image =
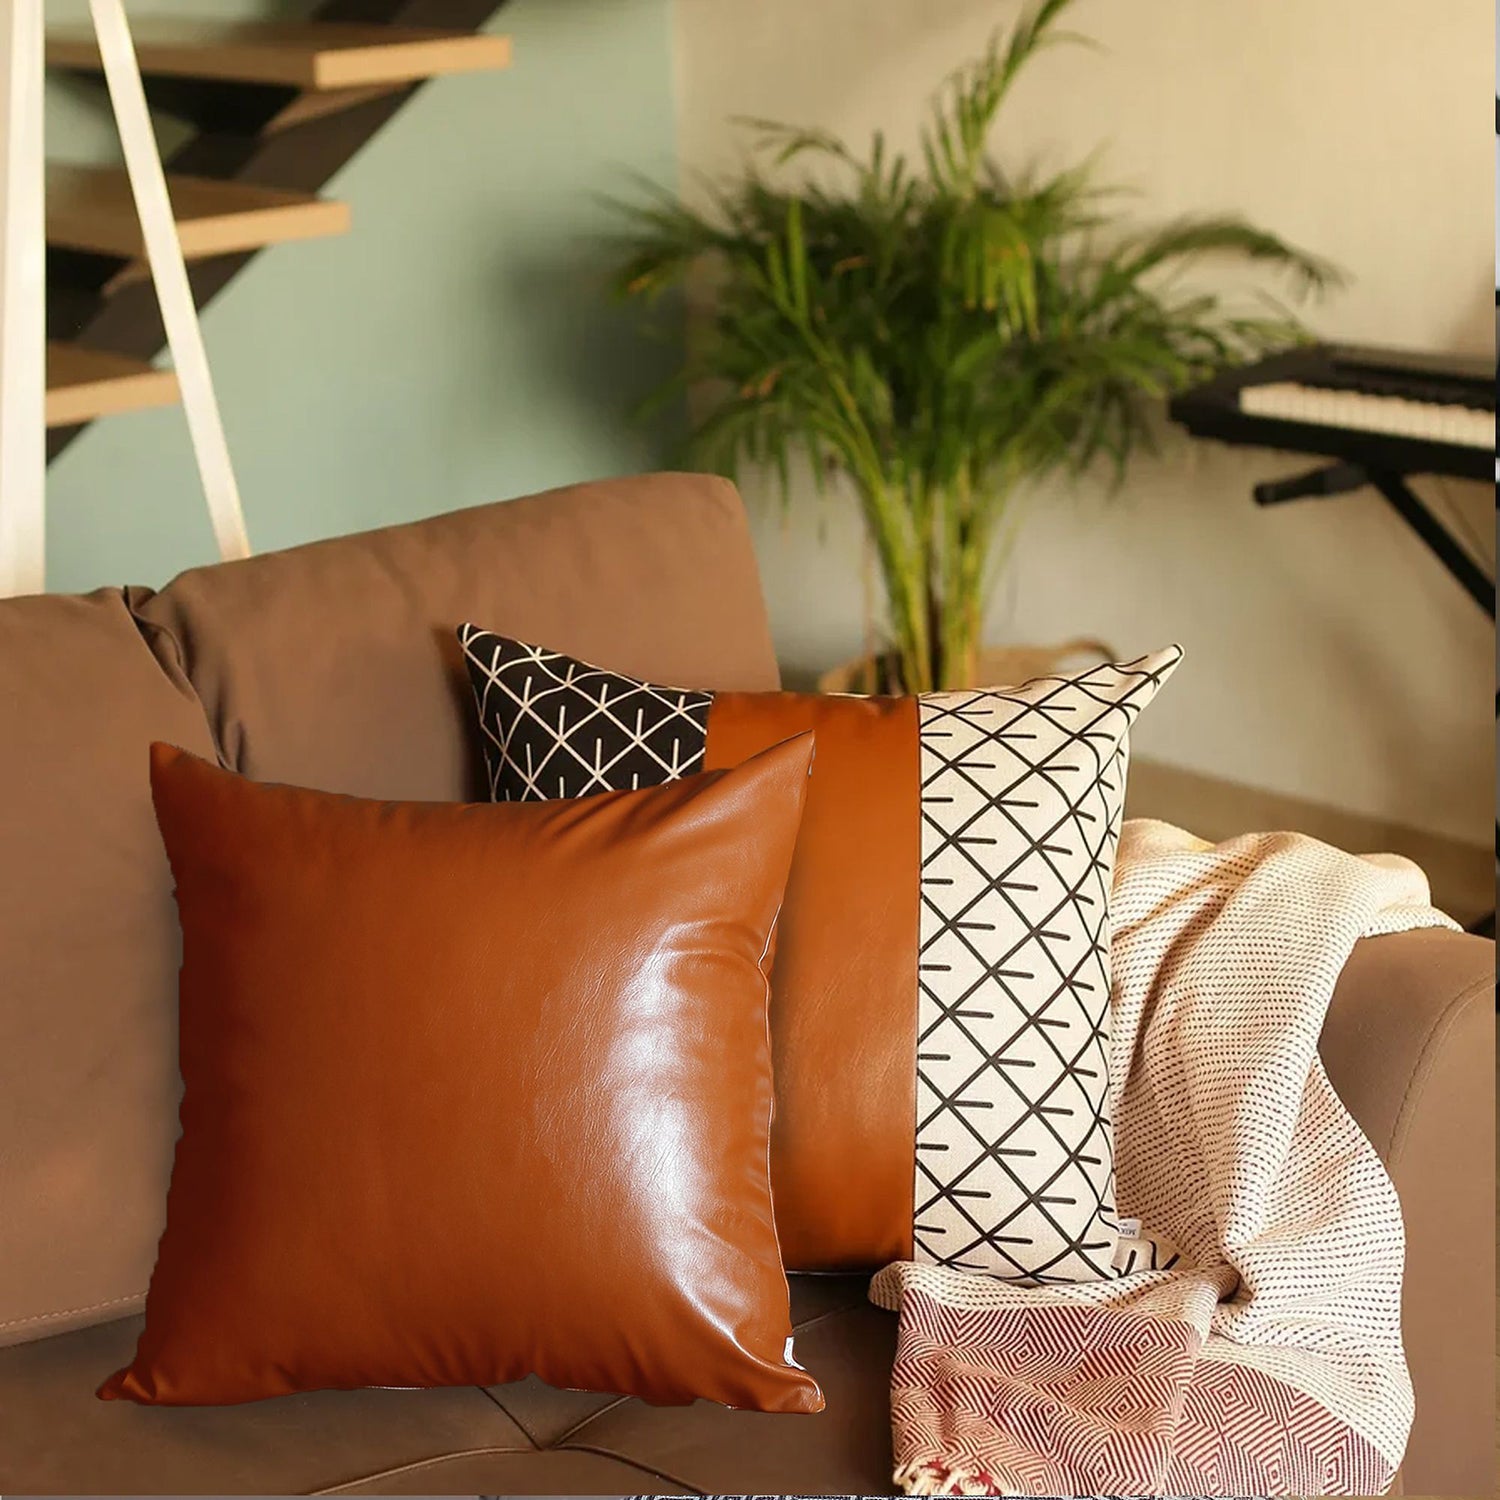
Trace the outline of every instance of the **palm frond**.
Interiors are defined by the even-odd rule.
[[[1343,285],[1343,274],[1328,260],[1295,248],[1280,237],[1233,215],[1202,218],[1183,217],[1140,235],[1118,247],[1120,275],[1134,282],[1167,265],[1180,265],[1216,255],[1260,264],[1291,274],[1301,292],[1321,292]]]
[[[923,137],[923,151],[930,179],[957,193],[971,193],[978,182],[991,129],[1012,87],[1027,65],[1043,50],[1061,44],[1092,45],[1088,37],[1058,28],[1057,21],[1075,0],[1044,0],[1020,17],[1002,46],[1002,34],[997,30],[980,58],[951,76],[933,107],[933,119]]]
[[[759,117],[742,116],[734,118],[733,123],[753,133],[752,150],[770,156],[779,167],[803,155],[811,153],[857,167],[859,163],[844,142],[830,132],[812,127],[801,127]]]

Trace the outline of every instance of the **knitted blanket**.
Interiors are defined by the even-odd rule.
[[[1122,833],[1114,896],[1111,1112],[1116,1123],[1116,1191],[1122,1226],[1114,1281],[1030,1289],[929,1265],[897,1263],[875,1277],[871,1299],[901,1314],[891,1393],[897,1484],[910,1494],[1185,1496],[1372,1495],[1386,1492],[1403,1455],[1413,1408],[1398,1319],[1404,1247],[1400,1207],[1383,1165],[1328,1083],[1316,1047],[1336,979],[1359,937],[1451,922],[1431,908],[1422,872],[1397,857],[1356,858],[1298,834],[1253,835],[1213,847],[1163,823],[1132,821]]]

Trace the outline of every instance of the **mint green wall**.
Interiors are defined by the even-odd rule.
[[[628,409],[662,369],[663,351],[640,344],[601,291],[601,237],[611,222],[599,195],[626,189],[630,171],[671,181],[675,170],[670,0],[511,0],[492,25],[515,39],[511,70],[435,81],[418,94],[327,189],[353,205],[350,235],[265,251],[205,313],[204,327],[253,543],[260,551],[602,475],[637,471],[659,461],[656,443],[629,423]],[[158,584],[180,569],[215,557],[181,410],[165,409],[96,422],[48,471],[48,587],[67,591],[126,581]],[[62,87],[49,102],[50,154],[96,156],[102,143],[93,104]],[[285,13],[292,7],[243,0],[234,13]],[[132,16],[188,7],[135,0]],[[197,0],[199,12],[224,15],[228,0]]]

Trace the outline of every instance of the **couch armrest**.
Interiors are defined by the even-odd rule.
[[[1357,944],[1338,984],[1322,1038],[1321,1053],[1335,1088],[1386,1162],[1402,1201],[1408,1243],[1403,1316],[1406,1351],[1416,1392],[1417,1416],[1402,1476],[1406,1494],[1481,1496],[1495,1491],[1495,946],[1487,940],[1431,929],[1366,939]]]

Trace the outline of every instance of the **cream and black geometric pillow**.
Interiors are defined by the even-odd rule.
[[[661,689],[465,625],[460,633],[478,702],[492,801],[546,800],[657,785],[702,770],[711,694]]]
[[[694,692],[648,684],[466,625],[461,632],[495,799],[549,798],[630,789],[736,763],[793,733],[814,730],[817,757],[779,934],[771,1010],[778,1104],[771,1170],[784,1256],[790,1270],[862,1269],[907,1257],[1034,1284],[1108,1278],[1117,1238],[1108,1098],[1109,896],[1124,798],[1130,726],[1180,660],[1179,648],[1016,686],[899,698]]]

